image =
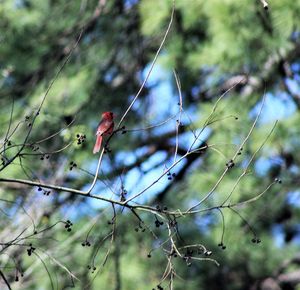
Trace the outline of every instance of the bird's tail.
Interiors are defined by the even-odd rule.
[[[101,135],[97,135],[96,143],[95,143],[93,151],[94,154],[100,151],[101,146],[102,142],[102,137]]]

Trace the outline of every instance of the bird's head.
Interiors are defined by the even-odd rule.
[[[104,119],[111,120],[115,117],[114,116],[113,112],[104,112],[102,115],[103,120]]]

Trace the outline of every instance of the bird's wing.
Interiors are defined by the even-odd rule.
[[[110,132],[113,126],[114,126],[114,122],[113,122],[109,120],[101,120],[99,123],[98,128],[96,134],[97,135],[102,135],[106,133],[106,132]]]

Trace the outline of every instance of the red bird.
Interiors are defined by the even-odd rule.
[[[94,154],[100,151],[103,136],[112,134],[112,133],[114,129],[114,120],[113,122],[114,114],[111,112],[104,112],[102,115],[102,119],[99,124],[97,129],[96,136],[96,142],[94,146],[93,152]]]

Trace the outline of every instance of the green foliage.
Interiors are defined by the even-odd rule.
[[[259,1],[176,0],[172,26],[157,63],[157,70],[165,70],[167,77],[158,79],[152,71],[153,82],[147,84],[121,125],[125,125],[112,137],[102,161],[93,195],[118,201],[132,196],[153,183],[141,196],[130,203],[134,208],[138,203],[146,206],[137,210],[73,193],[51,188],[39,188],[40,183],[69,187],[75,190],[87,190],[93,181],[98,155],[92,155],[96,128],[104,111],[114,111],[118,123],[138,91],[170,20],[173,1],[150,0],[130,1],[51,1],[26,0],[22,1],[2,1],[0,5],[0,27],[2,32],[0,50],[0,147],[1,161],[0,178],[24,179],[28,182],[5,183],[0,180],[1,214],[0,230],[2,250],[0,257],[4,273],[13,287],[32,289],[61,289],[75,283],[75,289],[151,289],[161,285],[166,289],[224,289],[258,289],[264,280],[275,275],[284,262],[292,259],[298,251],[299,203],[292,204],[299,187],[299,59],[299,24],[300,6],[297,0],[269,0],[269,12],[265,11]],[[264,94],[294,105],[284,117],[275,112],[280,119],[272,135],[268,136],[276,122],[264,109],[255,128],[251,130]],[[176,145],[179,160],[199,132],[198,142],[207,142],[207,149],[193,153],[159,180],[155,179],[173,163]],[[211,256],[200,253],[202,260],[189,262],[189,253],[185,245],[204,245],[211,252]],[[181,258],[170,255],[172,248],[168,225],[173,223],[171,230],[176,246],[187,255]],[[173,68],[178,73],[184,106],[178,106],[178,89],[172,73]],[[25,276],[20,282],[14,282],[15,269],[20,267]],[[187,210],[206,197],[192,214],[187,214]],[[167,97],[163,87],[172,86],[173,95]],[[295,271],[295,265],[291,262],[282,272]],[[73,221],[72,232],[65,228],[68,218]],[[31,243],[36,249],[35,254],[27,255]],[[166,271],[169,258],[174,272]],[[295,81],[290,91],[286,79]],[[237,151],[250,132],[242,150]],[[95,262],[96,270],[87,268]],[[81,244],[89,240],[91,246]],[[70,272],[78,278],[71,279]],[[228,166],[233,158],[233,167]]]
[[[184,59],[185,66],[190,70],[197,71],[202,65],[216,66],[225,73],[234,72],[241,69],[250,72],[263,68],[266,58],[280,47],[282,52],[290,49],[290,44],[287,40],[292,33],[294,28],[299,26],[299,20],[296,16],[299,11],[299,5],[294,1],[273,1],[270,13],[264,13],[259,5],[254,1],[199,1],[180,1],[176,2],[176,12],[182,19],[180,29],[186,37],[184,41],[185,45],[185,49],[180,52],[184,54],[182,56],[178,50],[170,51],[169,58],[180,60]],[[142,32],[147,35],[155,33],[158,29],[163,27],[169,18],[172,1],[157,1],[156,5],[151,1],[141,1],[140,10],[144,20],[142,23]],[[205,31],[205,36],[196,39],[189,36],[191,31],[196,30],[201,31]],[[173,47],[176,42],[177,35],[171,45]],[[168,10],[166,2],[169,4]],[[156,8],[161,5],[160,9]],[[159,9],[159,16],[157,12]]]

